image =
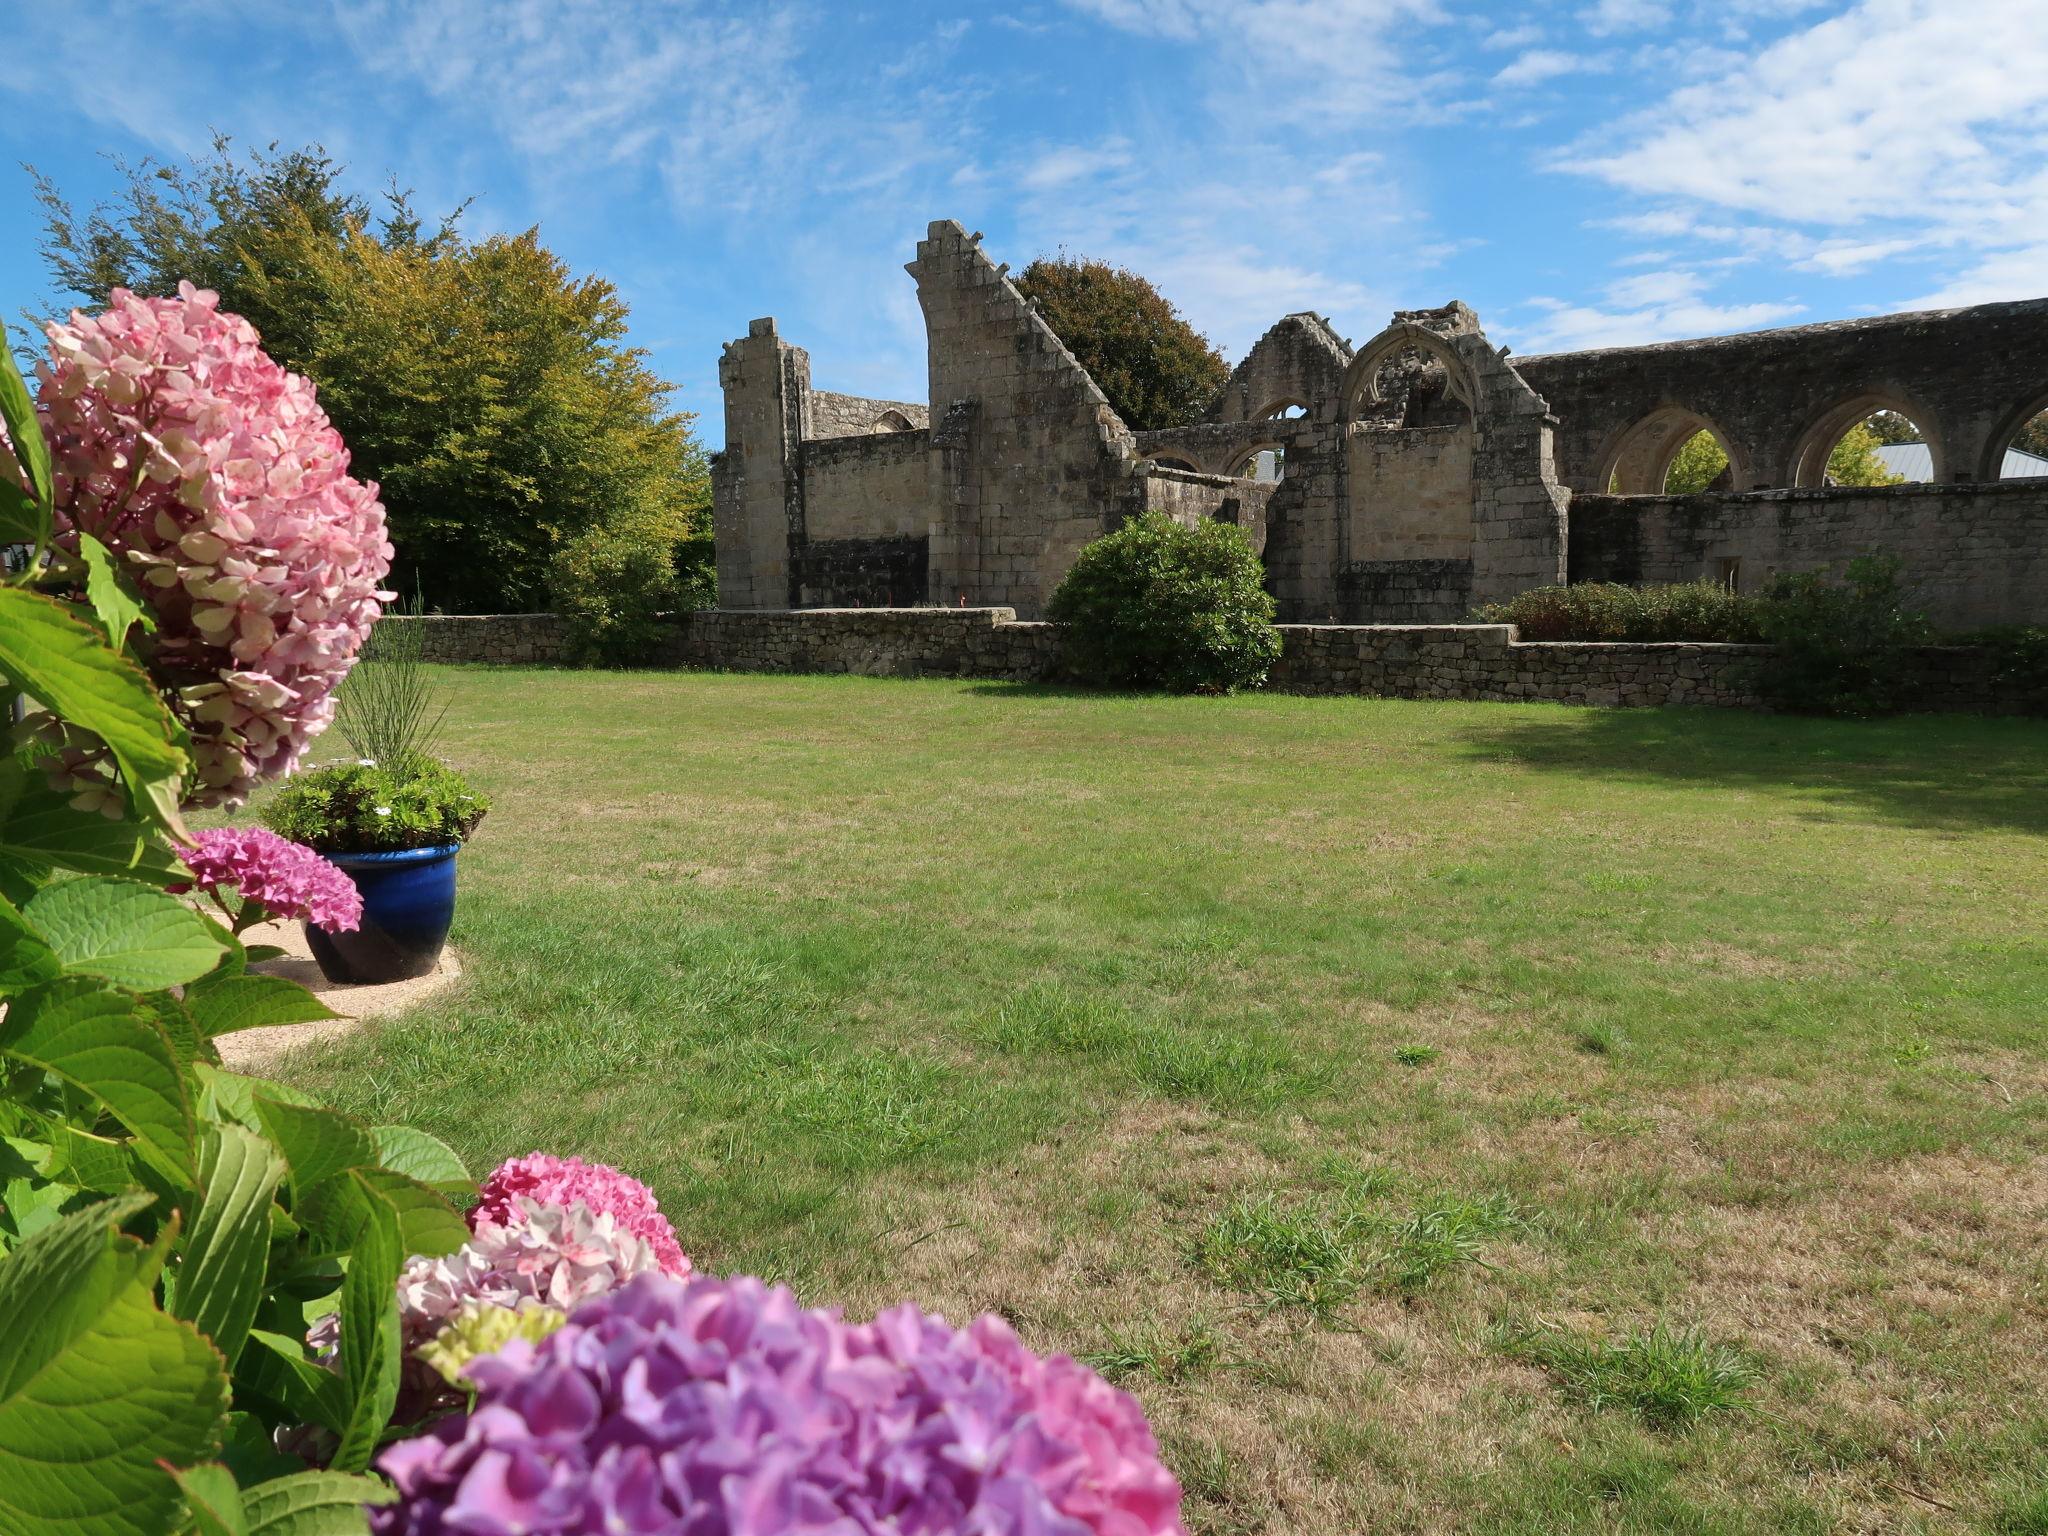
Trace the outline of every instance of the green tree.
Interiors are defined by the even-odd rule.
[[[2048,459],[2048,411],[2044,411],[2030,419],[2021,427],[2011,443],[2011,447]]]
[[[1127,426],[1146,431],[1195,423],[1230,375],[1223,356],[1143,276],[1104,262],[1061,255],[1034,260],[1015,280],[1019,289],[1093,377]]]
[[[1728,456],[1710,432],[1701,429],[1682,444],[1667,470],[1663,490],[1671,495],[1694,494],[1706,491],[1728,467]]]
[[[224,307],[251,319],[278,360],[313,380],[360,473],[380,483],[397,552],[393,580],[443,611],[513,611],[546,605],[554,566],[566,547],[603,531],[650,546],[663,564],[708,524],[708,470],[689,415],[667,407],[670,388],[627,341],[628,307],[607,281],[575,275],[540,243],[537,230],[471,242],[459,230],[460,210],[429,228],[394,187],[381,218],[337,186],[340,169],[317,148],[236,155],[223,140],[210,158],[185,166],[135,166],[115,201],[78,216],[46,177],[36,178],[45,214],[44,255],[58,284],[91,304],[115,287],[170,294],[182,278],[220,292]]]
[[[1837,486],[1860,487],[1895,485],[1904,482],[1904,476],[1890,472],[1875,452],[1882,440],[1869,422],[1862,422],[1849,429],[1831,450],[1826,471],[1828,482]]]

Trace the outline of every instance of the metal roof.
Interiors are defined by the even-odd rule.
[[[1923,441],[1879,446],[1873,451],[1889,472],[1910,481],[1929,481],[1932,476],[1931,452]],[[2048,477],[2048,458],[2008,447],[2002,465],[2001,479]]]

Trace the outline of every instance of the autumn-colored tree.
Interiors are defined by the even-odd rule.
[[[1224,358],[1149,281],[1134,272],[1099,261],[1062,255],[1034,260],[1015,280],[1019,289],[1093,377],[1126,425],[1135,430],[1150,430],[1195,423],[1230,375]]]
[[[398,555],[392,580],[446,612],[516,611],[546,605],[561,554],[579,540],[605,536],[653,546],[664,563],[708,521],[708,477],[690,415],[667,408],[669,388],[626,341],[628,307],[607,281],[578,277],[541,245],[537,230],[473,242],[461,235],[458,212],[429,231],[396,191],[381,221],[335,186],[340,170],[316,149],[235,157],[224,143],[209,162],[134,170],[117,202],[78,218],[47,179],[38,178],[46,216],[45,255],[59,284],[93,304],[117,285],[145,293],[174,292],[181,277],[220,291],[223,307],[250,317],[279,361],[314,380],[324,407],[350,447],[355,473],[379,481]]]

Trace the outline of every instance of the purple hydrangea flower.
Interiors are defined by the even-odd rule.
[[[369,1512],[377,1536],[933,1536],[1183,1536],[1177,1486],[1135,1401],[1065,1355],[1041,1360],[993,1316],[959,1330],[906,1304],[856,1326],[753,1278],[677,1280],[646,1274],[576,1309],[569,1324],[536,1345],[521,1339],[467,1367],[480,1392],[474,1409],[386,1450],[378,1464],[399,1488],[398,1502]]]

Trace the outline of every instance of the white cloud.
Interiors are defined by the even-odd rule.
[[[1497,51],[1509,51],[1523,49],[1541,40],[1544,34],[1542,27],[1532,24],[1524,24],[1513,27],[1497,29],[1481,38],[1481,47]]]
[[[1493,76],[1494,84],[1505,87],[1526,87],[1592,67],[1592,62],[1582,55],[1555,50],[1534,49],[1524,52]]]
[[[1582,14],[1581,19],[1587,30],[1597,36],[1640,31],[1667,25],[1672,21],[1672,12],[1667,0],[1597,0],[1596,4]]]
[[[1039,154],[1019,172],[1017,183],[1029,191],[1046,191],[1127,168],[1133,161],[1128,143],[1120,139],[1113,139],[1094,149],[1071,145],[1053,147]]]
[[[1735,333],[1778,325],[1803,311],[1799,304],[1762,302],[1721,306],[1698,299],[1632,309],[1612,309],[1538,297],[1527,302],[1540,316],[1531,322],[1512,322],[1495,327],[1525,354],[1643,345],[1663,341]]]

